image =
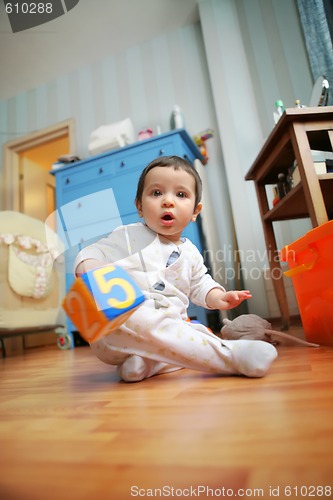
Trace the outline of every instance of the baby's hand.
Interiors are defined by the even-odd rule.
[[[213,309],[226,310],[231,309],[240,305],[243,301],[252,297],[252,296],[249,290],[233,291],[224,292],[220,289],[214,288],[207,293],[206,299],[206,303],[209,308]]]
[[[107,264],[104,262],[100,261],[96,259],[88,259],[83,261],[76,267],[75,274],[76,277],[79,277],[91,270],[93,270],[97,268],[106,266]]]

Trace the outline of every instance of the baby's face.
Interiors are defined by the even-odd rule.
[[[176,170],[172,167],[155,167],[148,172],[145,179],[143,192],[141,201],[138,205],[138,210],[140,217],[143,217],[148,227],[157,233],[176,243],[179,243],[182,232],[189,222],[194,221],[201,208],[201,203],[195,208],[195,200],[196,194],[194,177],[182,169]]]

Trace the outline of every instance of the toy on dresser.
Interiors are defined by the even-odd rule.
[[[124,270],[117,266],[111,265],[108,265],[89,271],[75,280],[68,292],[63,302],[63,307],[71,321],[77,328],[83,339],[90,343],[94,342],[104,336],[109,334],[123,323],[145,300],[143,293],[130,276]]]

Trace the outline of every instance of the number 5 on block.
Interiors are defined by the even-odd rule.
[[[110,333],[124,323],[128,318],[145,299],[143,293],[130,276],[121,268],[112,265],[108,265],[88,272],[75,280],[63,302],[63,307],[71,321],[77,328],[83,338],[89,343],[93,342]]]

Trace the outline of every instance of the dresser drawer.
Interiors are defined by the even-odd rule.
[[[121,151],[113,155],[116,176],[131,170],[143,170],[151,161],[160,156],[170,155],[174,154],[174,141],[164,139],[156,142],[147,141],[143,141],[137,144],[125,154]]]
[[[177,155],[183,158],[192,163],[197,157],[198,159],[198,155],[196,155],[191,147],[187,142],[183,141],[181,137],[177,136],[175,139],[174,146],[176,147],[177,151]]]
[[[109,218],[116,219],[118,220],[118,225],[122,224],[113,188],[108,188],[88,194],[80,196],[80,190],[76,191],[77,198],[65,204],[60,208],[65,226],[68,231],[75,228],[96,224]]]
[[[86,246],[87,243],[91,243],[97,241],[111,233],[115,229],[121,225],[118,217],[114,218],[108,217],[110,218],[101,219],[97,221],[92,224],[86,224],[80,227],[74,228],[68,230],[68,240],[71,247],[78,245],[82,246]]]
[[[98,161],[88,162],[87,164],[74,166],[71,168],[61,173],[61,177],[60,184],[62,191],[75,188],[84,184],[88,184],[90,185],[94,183],[103,181],[106,177],[112,176],[114,173],[114,166],[112,160],[109,158],[102,158]]]

